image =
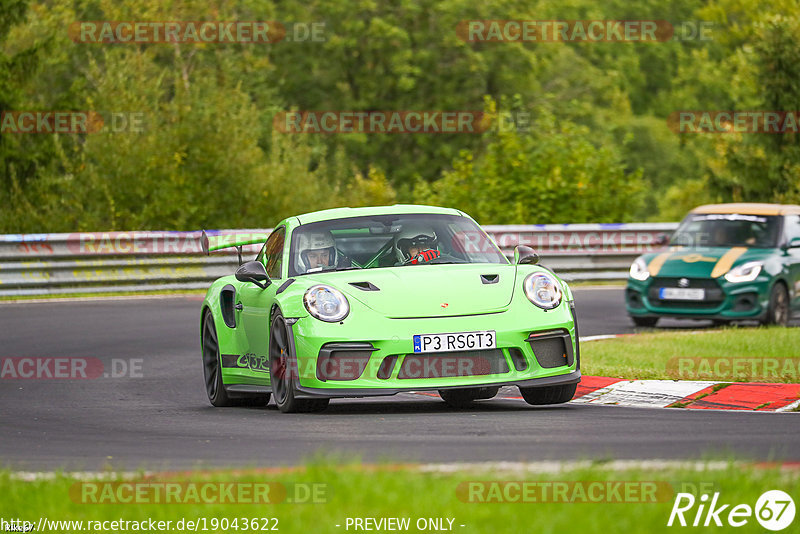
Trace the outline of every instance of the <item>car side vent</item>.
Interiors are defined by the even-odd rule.
[[[497,274],[487,274],[485,275],[480,275],[481,280],[483,284],[494,284],[498,282],[499,280],[499,275]]]
[[[364,291],[379,291],[380,289],[376,286],[370,282],[366,281],[362,282],[351,282],[350,285]]]
[[[235,310],[236,290],[234,286],[228,283],[220,292],[220,309],[223,320],[227,327],[232,329],[236,327],[236,319]]]

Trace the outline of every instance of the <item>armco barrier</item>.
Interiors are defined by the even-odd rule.
[[[227,249],[204,256],[201,246],[201,232],[173,232],[144,231],[140,232],[90,232],[66,234],[32,234],[0,235],[0,296],[129,291],[155,291],[204,288],[217,277],[232,273],[238,264],[236,249]],[[554,270],[568,280],[623,280],[631,263],[638,254],[662,249],[656,243],[658,235],[671,233],[678,223],[636,223],[632,224],[578,224],[510,226],[483,226],[485,230],[509,257],[517,244],[532,246],[540,255],[542,264]],[[232,242],[267,235],[268,229],[226,230],[208,232],[213,239]],[[254,256],[261,247],[254,245],[242,250],[245,258]]]

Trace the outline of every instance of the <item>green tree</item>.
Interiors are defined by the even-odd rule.
[[[423,182],[418,183],[416,195],[418,201],[451,206],[467,211],[483,223],[500,224],[527,224],[585,222],[609,222],[629,220],[640,200],[642,187],[640,172],[626,173],[619,153],[608,147],[597,147],[589,141],[590,129],[567,121],[559,121],[543,110],[528,133],[494,130],[485,134],[486,150],[478,157],[465,150],[453,163],[453,170],[445,173],[442,179],[430,186]],[[492,101],[488,105],[489,115],[497,114]]]

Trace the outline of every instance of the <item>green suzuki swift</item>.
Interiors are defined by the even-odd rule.
[[[654,326],[661,317],[709,319],[718,324],[739,320],[755,320],[765,324],[786,325],[791,317],[800,313],[800,206],[750,203],[703,205],[691,211],[681,223],[669,242],[669,251],[645,254],[637,258],[631,266],[626,291],[627,312],[637,326]]]

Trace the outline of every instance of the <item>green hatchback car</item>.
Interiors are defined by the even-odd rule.
[[[391,395],[405,391],[434,390],[452,407],[464,407],[477,400],[493,398],[504,384],[516,386],[529,404],[555,404],[570,401],[580,380],[578,335],[571,290],[557,275],[536,264],[539,258],[531,248],[517,247],[512,264],[472,218],[457,210],[427,206],[398,205],[366,208],[340,208],[290,217],[278,223],[270,236],[220,244],[204,238],[205,250],[260,243],[262,248],[254,260],[242,263],[236,273],[218,279],[209,288],[199,317],[206,392],[212,405],[265,404],[272,398],[282,412],[312,412],[324,409],[331,398]]]
[[[631,266],[626,291],[627,313],[638,326],[655,326],[660,317],[709,319],[719,324],[740,320],[755,320],[765,324],[786,325],[791,318],[800,312],[800,206],[750,203],[732,203],[700,206],[692,210],[681,223],[669,242],[669,251],[645,254],[637,258]]]

